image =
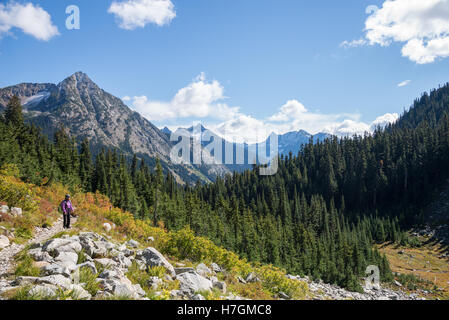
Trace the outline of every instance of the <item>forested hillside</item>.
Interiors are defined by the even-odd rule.
[[[117,152],[105,150],[92,160],[87,139],[79,146],[61,130],[55,134],[53,143],[38,133],[39,129],[25,125],[21,116],[20,102],[13,97],[0,124],[0,164],[15,163],[19,166],[23,180],[38,184],[47,184],[57,181],[85,191],[99,191],[109,197],[114,205],[132,212],[138,217],[166,227],[171,230],[178,230],[188,225],[199,235],[204,236],[252,261],[274,264],[295,273],[306,274],[355,290],[359,289],[358,278],[363,275],[367,264],[379,265],[383,281],[392,278],[387,259],[374,248],[373,244],[388,241],[407,243],[408,239],[403,231],[423,220],[422,209],[430,200],[433,194],[448,177],[449,137],[449,118],[447,114],[449,85],[423,96],[396,124],[368,136],[339,139],[335,137],[316,144],[309,143],[298,154],[280,158],[279,172],[273,176],[259,176],[257,168],[243,173],[230,175],[211,184],[179,187],[171,175],[164,176],[160,165],[151,168],[136,156],[130,164]]]

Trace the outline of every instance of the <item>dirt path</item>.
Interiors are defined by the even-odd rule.
[[[6,248],[0,251],[0,289],[6,281],[6,279],[10,274],[14,265],[14,259],[15,255],[25,248],[25,246],[30,244],[42,242],[50,238],[58,233],[63,231],[63,222],[62,217],[55,222],[51,228],[43,228],[35,227],[34,237],[28,241],[26,245],[13,244]],[[72,218],[72,226],[76,223],[77,218]]]

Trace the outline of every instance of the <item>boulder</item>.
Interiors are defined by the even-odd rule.
[[[80,244],[75,241],[69,239],[55,238],[57,239],[52,239],[47,241],[42,247],[42,251],[47,252],[51,255],[56,257],[59,253],[64,252],[71,252],[75,253],[76,252],[81,251],[82,248]]]
[[[117,263],[111,259],[107,258],[101,258],[97,259],[94,259],[94,261],[100,264],[104,267],[106,268],[110,267],[114,267],[117,266]]]
[[[221,291],[219,292],[226,293],[227,289],[227,286],[225,282],[221,281],[213,280],[212,283],[213,287],[219,290]]]
[[[90,300],[92,296],[91,295],[89,292],[84,289],[81,285],[77,284],[73,284],[69,286],[68,289],[72,291],[75,298],[81,300]]]
[[[48,276],[53,275],[62,275],[66,277],[70,277],[71,274],[69,269],[68,268],[55,263],[53,264],[49,264],[43,267],[42,270],[44,274],[44,275]]]
[[[32,249],[28,250],[28,253],[34,261],[43,262],[49,262],[49,263],[53,262],[53,259],[48,252],[44,252],[41,248],[34,248],[36,249]]]
[[[3,249],[9,246],[10,245],[10,241],[9,240],[6,236],[2,235],[0,235],[0,249]]]
[[[36,285],[38,286],[34,286],[28,293],[31,295],[40,297],[45,298],[47,298],[56,297],[57,287],[53,285]]]
[[[21,277],[17,277],[14,282],[16,284],[21,286],[26,285],[48,284],[52,285],[66,289],[71,285],[71,280],[68,278],[61,275],[49,275],[51,276],[41,277],[29,277],[25,276]]]
[[[192,294],[199,291],[211,291],[212,287],[212,282],[197,273],[187,272],[189,273],[182,273],[176,276],[176,278],[180,283],[180,289],[184,292],[188,292]]]
[[[195,294],[192,298],[192,300],[199,300],[203,301],[201,300],[206,300],[205,297],[200,294]]]
[[[111,231],[112,227],[109,223],[104,223],[103,226],[104,230],[108,233]]]
[[[151,247],[149,247],[142,251],[140,258],[143,262],[144,261],[147,266],[151,267],[158,266],[162,266],[169,272],[171,276],[175,276],[176,275],[175,271],[173,267],[165,258],[162,254],[155,249]]]
[[[211,269],[215,272],[218,273],[222,272],[222,271],[221,267],[217,264],[216,263],[212,263],[211,265]]]
[[[18,208],[15,207],[11,208],[11,215],[14,217],[21,217],[23,213],[21,208]]]
[[[120,246],[116,249],[120,252],[123,253],[126,257],[130,257],[134,255],[134,251],[131,250],[126,247],[127,246],[123,244],[123,245]]]
[[[191,272],[194,273],[195,271],[195,269],[191,267],[182,267],[178,268],[174,268],[175,272],[176,275],[187,272]]]
[[[82,237],[80,235],[80,243],[85,253],[91,257],[93,257],[96,249],[95,245],[92,239],[91,238],[86,236]]]
[[[6,205],[1,205],[0,208],[0,214],[7,214],[9,210],[9,207]]]
[[[77,266],[78,256],[76,253],[72,252],[61,252],[55,259],[56,263],[67,268],[71,271],[72,271],[76,270]]]
[[[261,281],[254,272],[252,272],[246,277],[245,282],[248,283],[259,282]]]
[[[125,244],[128,246],[134,248],[138,248],[139,243],[136,241],[132,239],[130,240]]]
[[[108,292],[116,296],[127,297],[135,299],[138,299],[146,295],[145,291],[138,285],[133,285],[130,280],[125,277],[121,277],[120,279],[96,279],[107,293]]]
[[[119,253],[117,256],[113,257],[113,259],[116,263],[117,261],[118,266],[123,269],[127,269],[132,265],[132,261],[128,258],[122,253]]]
[[[120,279],[121,276],[117,273],[117,271],[106,269],[101,272],[101,273],[98,277],[102,279],[108,279],[106,280],[116,279]]]
[[[200,263],[196,268],[197,273],[205,277],[208,277],[211,273],[212,275],[212,270],[205,265],[204,263]]]

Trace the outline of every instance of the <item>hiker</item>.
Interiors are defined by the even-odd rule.
[[[65,200],[62,201],[60,205],[60,208],[63,214],[63,228],[66,229],[70,229],[70,217],[74,210],[72,204],[70,200],[70,195],[67,194],[65,197]]]

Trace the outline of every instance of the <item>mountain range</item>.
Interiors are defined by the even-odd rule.
[[[253,157],[250,152],[252,146],[237,144],[234,148],[244,148],[246,165],[228,165],[203,163],[199,165],[184,164],[180,165],[174,164],[170,161],[170,151],[174,143],[170,141],[171,131],[166,127],[160,130],[144,117],[124,104],[122,100],[103,90],[83,72],[77,72],[58,84],[46,83],[24,83],[0,89],[0,110],[4,109],[13,95],[20,97],[26,119],[42,129],[44,134],[51,138],[58,129],[64,128],[68,134],[80,140],[85,138],[89,140],[94,154],[103,148],[115,148],[128,155],[136,154],[152,164],[159,158],[165,171],[171,172],[179,183],[193,183],[199,180],[204,182],[208,182],[233,171],[242,171],[249,168],[248,160]],[[312,135],[302,130],[279,135],[279,153],[286,155],[290,152],[296,154],[302,145],[308,143]],[[313,137],[314,142],[321,141],[330,136],[323,132]],[[201,132],[208,130],[201,125]],[[208,143],[203,143],[202,148],[206,147]],[[219,135],[211,133],[217,139]],[[188,131],[193,132],[192,126]]]

